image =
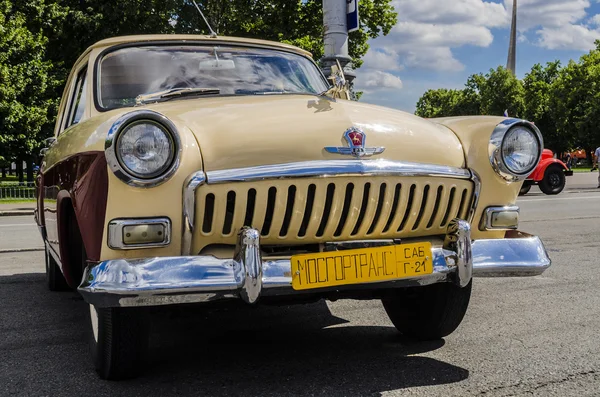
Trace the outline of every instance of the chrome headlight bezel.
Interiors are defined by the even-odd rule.
[[[509,182],[519,182],[523,181],[535,170],[541,159],[542,152],[544,148],[543,138],[541,133],[537,127],[532,123],[524,120],[516,119],[508,119],[497,125],[492,134],[489,145],[489,152],[491,165],[497,174],[505,180]],[[537,141],[538,145],[537,159],[529,169],[521,173],[514,172],[506,164],[503,154],[503,145],[508,132],[519,127],[529,130]]]
[[[108,165],[115,175],[121,180],[131,186],[142,187],[152,187],[160,185],[170,179],[179,167],[182,149],[179,135],[175,126],[168,118],[161,114],[150,110],[138,110],[126,114],[122,116],[114,122],[110,129],[105,142],[105,155]],[[168,166],[158,174],[148,177],[144,177],[136,173],[124,166],[120,160],[117,147],[120,135],[127,129],[135,124],[145,122],[154,124],[165,132],[169,137],[173,145],[173,157]]]

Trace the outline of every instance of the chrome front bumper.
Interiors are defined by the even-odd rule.
[[[220,259],[213,256],[201,256],[161,257],[132,260],[111,260],[88,266],[78,289],[88,303],[101,307],[153,306],[160,305],[203,302],[231,298],[240,298],[249,303],[254,303],[262,296],[295,296],[308,293],[326,294],[333,291],[351,291],[361,289],[378,289],[428,285],[443,282],[452,282],[464,288],[471,280],[472,276],[495,277],[535,276],[543,273],[552,264],[539,237],[509,231],[504,239],[471,241],[469,223],[456,219],[449,226],[444,245],[433,249],[433,274],[375,283],[341,286],[303,291],[297,291],[292,288],[291,264],[289,259],[265,260],[261,258],[259,233],[256,229],[245,228],[240,231],[234,259]]]

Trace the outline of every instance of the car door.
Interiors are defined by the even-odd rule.
[[[65,144],[58,145],[58,140],[54,139],[46,150],[46,156],[52,155],[60,160],[46,168],[46,160],[42,162],[40,189],[42,208],[39,209],[42,214],[41,218],[44,223],[47,242],[56,257],[60,258],[59,241],[59,206],[61,195],[68,194],[76,180],[72,177],[75,165],[70,158],[60,158],[60,147]],[[68,95],[63,98],[64,104],[57,119],[58,124],[56,130],[57,138],[61,140],[61,135],[82,121],[86,116],[86,108],[90,99],[88,79],[89,81],[87,62],[83,62],[74,72],[68,83],[68,89],[64,92]]]

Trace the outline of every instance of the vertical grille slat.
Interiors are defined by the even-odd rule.
[[[402,202],[405,190],[399,182],[394,189],[394,197],[391,203],[390,212],[384,227],[382,233],[387,233],[391,230],[393,230],[393,225],[398,222],[398,219],[402,219],[404,205]]]
[[[285,215],[283,219],[279,233],[279,237],[285,237],[288,233],[289,227],[293,213],[294,206],[296,198],[296,194],[297,188],[293,185],[288,188],[287,197],[287,201],[285,205],[286,210],[285,211]],[[276,223],[279,225],[279,222]]]
[[[323,233],[319,234],[320,228],[324,214],[324,209],[326,204],[327,198],[327,193],[328,185],[321,185],[316,187],[314,201],[312,210],[312,214],[309,221],[307,226],[306,235],[311,236],[316,236],[318,237],[323,235]],[[326,212],[329,214],[329,211]]]
[[[268,190],[269,189],[255,189],[256,195],[254,209],[254,215],[251,223],[252,227],[258,230],[262,230],[262,229],[267,217]]]
[[[296,198],[294,204],[291,222],[289,226],[288,235],[303,237],[306,235],[306,230],[308,226],[308,223],[312,214],[312,210],[314,199],[315,184],[311,184],[307,187],[302,187],[298,186],[296,193]]]
[[[402,238],[416,236],[430,236],[443,234],[450,220],[459,217],[463,219],[468,217],[472,200],[474,185],[470,180],[432,177],[405,177],[377,176],[373,177],[333,178],[308,178],[274,181],[270,180],[224,184],[209,184],[201,186],[197,191],[196,216],[197,231],[194,235],[193,248],[200,251],[206,246],[214,244],[235,245],[238,231],[246,224],[260,231],[262,245],[312,244],[330,241],[355,239]]]
[[[429,203],[432,201],[430,197],[431,188],[430,185],[426,185],[423,190],[422,197],[417,217],[413,226],[412,229],[414,231],[418,229],[420,225],[425,213]]]
[[[430,204],[425,210],[425,214],[431,214],[428,221],[426,225],[426,229],[431,229],[434,224],[434,220],[438,217],[438,213],[444,213],[440,209],[443,192],[444,191],[443,186],[439,185],[436,189],[432,189],[431,195]]]
[[[451,215],[456,213],[458,206],[456,203],[458,201],[455,199],[456,193],[456,186],[452,186],[450,189],[450,193],[448,193],[448,199],[443,201],[446,205],[446,213],[445,211],[444,216],[440,225],[442,227],[446,226],[450,220]]]
[[[377,199],[373,200],[374,192],[379,190],[375,188],[369,183],[366,183],[363,187],[362,202],[360,203],[360,207],[357,219],[351,232],[350,235],[353,236],[357,235],[362,228],[366,230],[369,226],[374,213],[376,207]],[[364,231],[361,235],[365,235]]]
[[[331,202],[332,202],[327,221],[325,228],[322,235],[333,235],[337,228],[340,221],[341,216],[344,205],[344,200],[346,193],[346,184],[337,184],[334,188],[334,192],[332,196]]]
[[[411,185],[407,204],[406,205],[404,215],[402,222],[397,230],[399,232],[404,231],[407,225],[414,224],[415,220],[418,215],[418,211],[422,198],[423,193],[421,189],[417,189],[417,185]]]
[[[349,183],[346,187],[346,193],[344,199],[344,205],[338,226],[334,235],[334,237],[349,236],[351,231],[354,226],[352,220],[356,219],[360,210],[360,204],[362,201],[362,195],[363,187],[355,185],[354,183]]]
[[[275,211],[275,203],[278,195],[277,188],[273,187],[268,188],[267,202],[267,206],[265,220],[262,227],[261,234],[263,236],[268,236],[271,230],[271,226],[273,222],[273,217],[277,216],[278,212]]]
[[[299,231],[297,236],[302,237],[306,236],[307,231],[310,220],[313,212],[313,208],[315,201],[315,192],[316,188],[315,185],[310,185],[307,190],[308,190],[306,197],[306,207],[304,207],[304,216],[302,219],[302,224]]]
[[[227,195],[226,209],[225,218],[223,224],[223,235],[229,235],[232,231],[232,227],[235,215],[236,197],[236,193],[233,191],[229,191]]]
[[[438,199],[434,210],[435,218],[433,213],[428,228],[443,228],[443,221],[449,208],[451,203],[449,202],[450,188],[452,188],[448,186],[440,185],[438,188]]]
[[[252,226],[253,224],[255,208],[256,196],[256,190],[254,189],[250,189],[247,193],[246,211],[245,212],[244,226]]]
[[[470,203],[470,199],[467,194],[468,190],[464,189],[461,194],[460,203],[460,208],[459,212],[457,216],[461,219],[466,219],[467,217],[468,208]]]
[[[394,186],[383,182],[380,187],[379,198],[378,206],[376,210],[375,217],[370,228],[367,233],[367,236],[377,232],[378,233],[382,230],[385,225],[386,220],[388,219],[392,208]]]
[[[323,215],[321,219],[317,233],[317,237],[323,236],[331,214],[331,209],[333,205],[335,198],[335,193],[336,189],[335,184],[331,183],[327,186],[326,194],[325,203],[322,211]]]
[[[362,223],[356,232],[353,232],[353,235],[360,235],[362,236],[368,234],[369,230],[371,230],[377,220],[377,216],[381,213],[381,205],[380,195],[383,195],[385,192],[385,183],[379,185],[375,184],[370,185],[369,193],[367,199],[367,204]],[[382,186],[384,189],[382,192]]]

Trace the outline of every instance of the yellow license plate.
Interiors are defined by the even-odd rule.
[[[431,242],[407,244],[312,254],[297,255],[291,257],[292,285],[293,289],[300,290],[355,284],[378,282],[424,275],[433,273],[433,264]]]

